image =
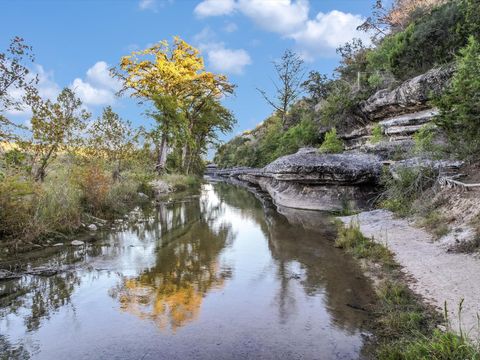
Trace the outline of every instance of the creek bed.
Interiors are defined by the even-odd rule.
[[[245,190],[226,183],[203,184],[199,194],[172,198],[148,210],[136,210],[135,220],[119,224],[116,230],[97,232],[97,241],[77,247],[66,246],[35,261],[29,258],[23,266],[66,266],[69,270],[46,276],[26,274],[21,277],[0,282],[0,358],[25,359],[347,359],[364,358],[364,347],[367,335],[368,309],[375,298],[369,281],[364,277],[355,261],[332,245],[336,231],[327,214],[319,212],[266,206]]]

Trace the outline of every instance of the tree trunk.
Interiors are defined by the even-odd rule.
[[[187,171],[186,166],[187,168],[188,150],[188,146],[185,144],[182,149],[182,162],[181,166],[183,171],[186,173]]]
[[[156,165],[155,167],[158,175],[163,175],[166,166],[167,154],[168,147],[166,135],[164,133],[161,138],[160,144],[158,145],[157,150],[157,160]]]
[[[115,162],[117,163],[116,164],[112,174],[112,178],[114,182],[116,182],[120,179],[121,165],[121,161],[119,160]]]

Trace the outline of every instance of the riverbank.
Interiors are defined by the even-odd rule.
[[[395,218],[394,214],[386,210],[374,210],[347,217],[338,217],[344,224],[357,223],[362,234],[376,242],[385,246],[392,252],[395,260],[402,268],[408,282],[409,288],[424,299],[429,304],[434,306],[439,313],[446,311],[450,328],[458,334],[465,334],[471,339],[477,341],[480,337],[480,330],[477,316],[480,312],[480,283],[477,278],[480,271],[480,261],[477,254],[455,253],[446,251],[445,247],[435,241],[434,236],[423,229],[415,227],[412,222],[406,219]]]
[[[370,310],[374,318],[378,333],[370,351],[381,359],[416,359],[423,353],[429,360],[435,353],[435,347],[446,346],[449,350],[438,350],[438,359],[449,359],[480,358],[480,353],[476,346],[479,338],[478,315],[480,308],[480,285],[475,280],[480,268],[480,260],[474,255],[451,252],[444,242],[435,242],[435,236],[422,229],[415,226],[413,220],[396,218],[392,212],[381,209],[360,212],[356,215],[339,217],[347,229],[352,226],[353,238],[349,239],[353,248],[353,255],[359,258],[365,274],[372,279],[378,295],[378,304]],[[271,180],[275,175],[267,174],[266,170],[236,169],[224,171],[218,179],[244,187],[260,198],[271,198],[278,209],[293,209],[278,203],[274,197],[269,196],[271,190],[265,184],[268,175]],[[300,193],[309,194],[306,189],[313,185],[298,181],[299,176],[306,178],[305,173],[301,173],[294,180]],[[296,193],[290,193],[291,200],[295,201]],[[311,172],[308,176],[315,179],[315,172]],[[329,177],[325,170],[320,176]],[[289,163],[284,158],[282,163]],[[263,179],[263,184],[258,178]]]
[[[171,194],[199,188],[202,180],[198,177],[178,174],[167,174],[161,177],[140,170],[126,172],[116,181],[112,180],[109,173],[100,167],[85,167],[65,165],[62,158],[58,165],[44,182],[35,182],[28,177],[12,176],[3,178],[0,187],[0,223],[3,227],[0,233],[0,270],[7,270],[0,278],[15,276],[18,270],[15,264],[22,259],[34,259],[39,253],[53,253],[66,246],[76,247],[97,241],[100,232],[111,231],[127,220],[134,209],[147,207]]]

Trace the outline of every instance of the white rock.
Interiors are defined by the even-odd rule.
[[[140,198],[147,199],[149,198],[147,195],[141,192],[139,192],[138,195]]]
[[[88,229],[92,231],[96,231],[98,229],[97,225],[93,224],[90,224],[88,227]]]
[[[72,246],[80,246],[84,245],[84,242],[82,241],[77,240],[73,240],[71,243]]]
[[[56,243],[52,245],[52,246],[56,247],[65,245],[62,243]]]

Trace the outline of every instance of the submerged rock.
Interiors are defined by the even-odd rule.
[[[72,246],[81,246],[85,244],[83,241],[77,240],[73,240],[71,243]]]

